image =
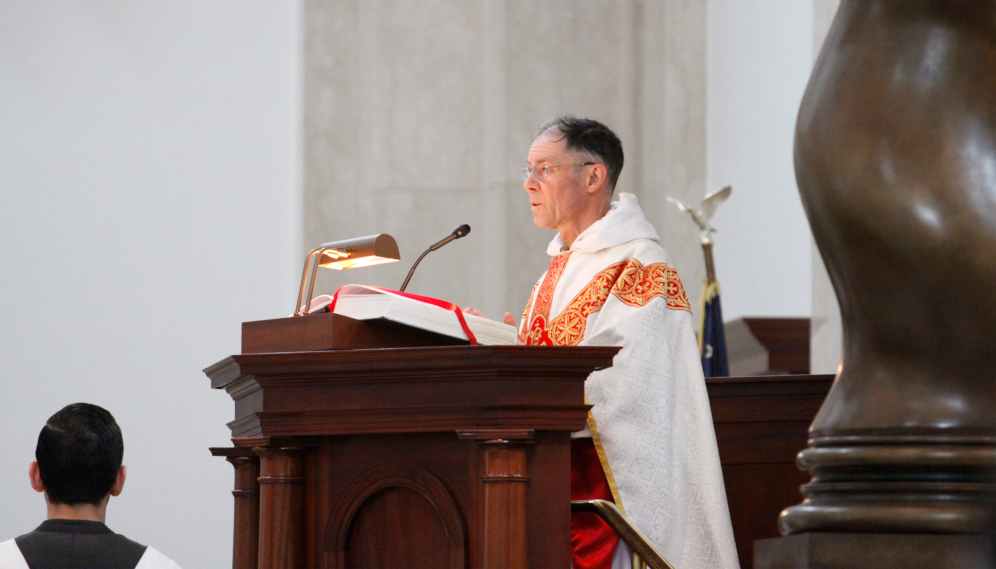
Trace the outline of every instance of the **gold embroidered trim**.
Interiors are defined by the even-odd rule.
[[[589,410],[587,421],[592,437],[593,442],[601,465],[612,494],[615,504],[625,512],[625,509],[609,463],[600,440],[593,415]],[[585,394],[585,404],[589,404],[587,396]]]

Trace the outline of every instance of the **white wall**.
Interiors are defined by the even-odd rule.
[[[814,241],[812,247],[812,312],[810,350],[811,373],[828,374],[837,372],[841,363],[842,351],[842,320],[838,301],[826,268]],[[814,0],[813,29],[813,57],[815,63],[840,4],[840,0]]]
[[[212,391],[201,369],[239,350],[240,322],[290,313],[299,269],[299,105],[300,6],[295,2],[169,0],[153,2],[32,2],[1,0],[0,19],[0,456],[0,540],[28,532],[45,518],[43,498],[30,489],[26,473],[39,430],[50,415],[68,403],[86,400],[109,408],[123,428],[129,477],[123,495],[110,501],[108,523],[112,529],[162,550],[186,569],[226,567],[231,563],[232,466],[210,456],[207,447],[230,444],[226,424],[234,415],[228,394]]]
[[[708,63],[708,191],[732,184],[733,195],[719,210],[712,224],[717,228],[715,258],[722,294],[725,321],[744,316],[809,316],[811,312],[811,270],[810,233],[797,190],[792,159],[793,138],[797,112],[812,66],[813,4],[811,0],[710,0]]]

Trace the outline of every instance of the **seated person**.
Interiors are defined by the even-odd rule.
[[[78,403],[65,407],[50,418],[40,433],[36,449],[36,461],[30,462],[29,475],[32,488],[44,493],[47,506],[47,519],[36,530],[11,540],[0,543],[0,569],[98,568],[103,569],[179,569],[178,565],[151,547],[141,545],[111,531],[105,524],[107,506],[110,496],[118,496],[123,489],[127,468],[122,466],[123,444],[121,430],[110,413],[97,405]]]

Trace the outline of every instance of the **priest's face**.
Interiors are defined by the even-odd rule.
[[[535,140],[529,150],[528,164],[534,171],[525,181],[524,186],[529,198],[535,225],[543,228],[556,229],[563,234],[582,213],[586,209],[588,200],[581,173],[585,168],[581,166],[573,166],[582,162],[567,149],[561,133],[554,131],[547,131]],[[548,173],[543,170],[544,165],[551,167]]]

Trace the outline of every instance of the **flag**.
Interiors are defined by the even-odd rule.
[[[703,291],[699,343],[700,355],[705,377],[724,377],[729,376],[729,370],[725,340],[723,319],[721,309],[719,284],[715,281],[706,280]]]

